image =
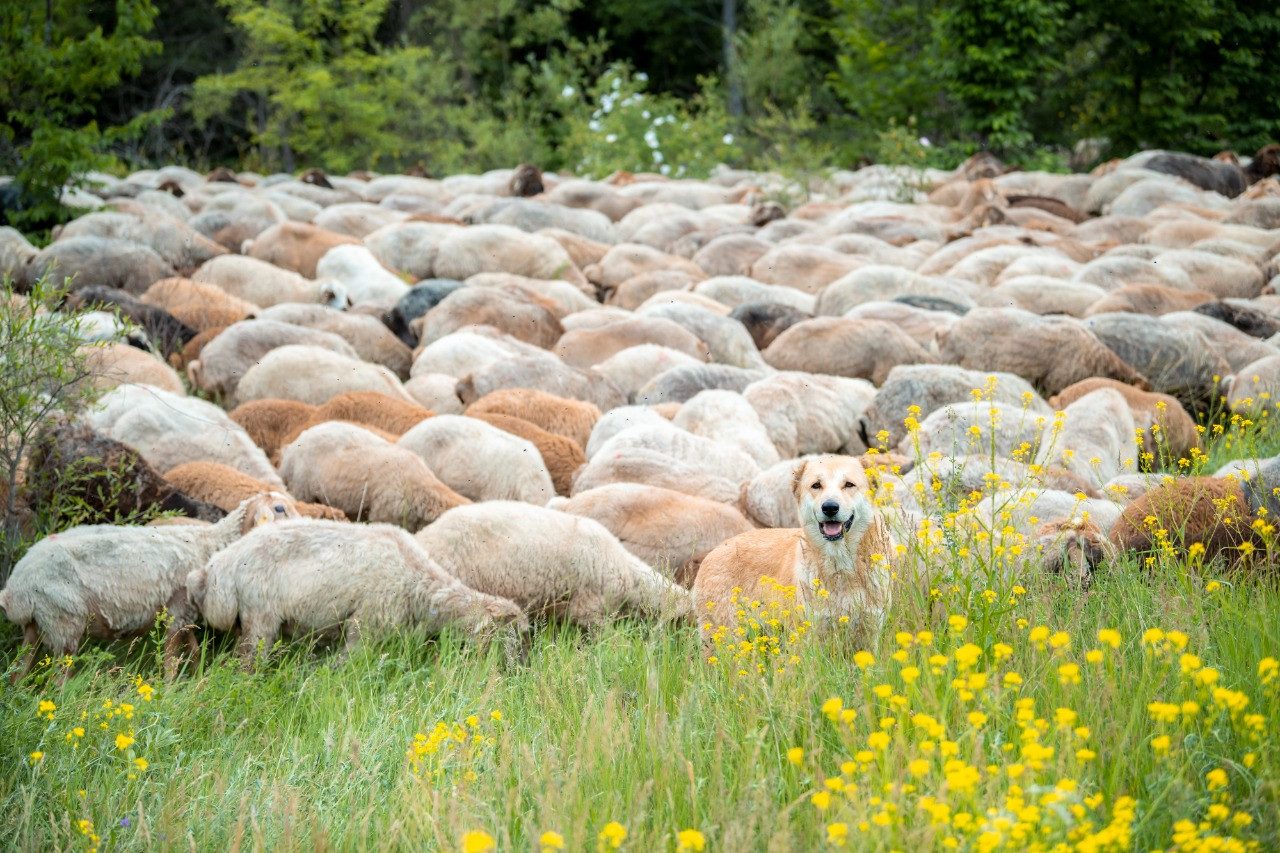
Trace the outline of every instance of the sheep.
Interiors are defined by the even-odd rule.
[[[392,223],[365,235],[364,242],[374,255],[397,270],[420,279],[448,278],[434,273],[434,264],[438,254],[440,243],[449,235],[461,229],[459,225],[441,222],[410,221]]]
[[[719,315],[698,305],[670,302],[642,308],[638,313],[642,316],[668,319],[682,325],[705,343],[708,351],[708,360],[723,365],[759,370],[767,369],[767,365],[758,351],[750,334],[741,323],[727,316]]]
[[[1277,400],[1280,400],[1280,354],[1264,357],[1243,367],[1235,377],[1226,401],[1233,411],[1258,416],[1269,410],[1274,412]]]
[[[777,370],[809,372],[868,379],[875,385],[883,384],[890,370],[899,364],[932,363],[936,360],[908,335],[894,325],[882,321],[824,317],[798,322],[778,336],[763,354],[764,360]]]
[[[279,321],[335,334],[347,341],[363,361],[384,366],[402,380],[408,378],[413,358],[410,349],[376,317],[340,311],[326,306],[305,304],[283,304],[264,309],[257,314],[258,319]]]
[[[66,501],[72,504],[81,523],[109,523],[120,518],[128,518],[155,508],[179,512],[191,518],[209,522],[219,521],[226,513],[217,507],[187,494],[170,484],[132,448],[93,430],[86,424],[57,416],[40,432],[24,470],[23,501],[32,508],[50,507]]]
[[[81,311],[97,307],[119,316],[140,328],[146,335],[148,340],[154,342],[162,353],[169,354],[179,350],[196,335],[196,330],[164,309],[147,304],[140,299],[116,288],[101,286],[90,286],[81,288],[69,294],[64,305],[64,310]]]
[[[516,602],[528,615],[561,618],[588,629],[599,625],[618,612],[656,620],[691,617],[688,593],[627,551],[604,526],[593,520],[517,502],[492,501],[452,510],[415,537],[448,573],[475,589]]]
[[[467,286],[450,293],[414,323],[421,323],[417,336],[420,344],[430,344],[457,330],[476,325],[489,325],[524,342],[546,349],[551,348],[565,331],[555,315],[545,307],[488,288]]]
[[[1091,304],[1082,315],[1087,316],[1117,312],[1129,312],[1156,316],[1176,311],[1191,310],[1204,303],[1214,301],[1214,296],[1206,291],[1177,289],[1156,284],[1131,284],[1105,294]]]
[[[938,343],[942,360],[970,369],[1009,372],[1021,377],[1051,395],[1080,380],[1096,376],[1114,379],[1148,389],[1147,379],[1096,336],[1097,327],[1062,317],[1043,317],[1015,309],[978,308],[968,313],[946,332]]]
[[[455,386],[458,379],[494,363],[521,356],[550,361],[550,356],[546,351],[504,333],[492,326],[473,326],[452,333],[420,347],[416,352],[410,372],[411,377],[426,374],[442,374],[455,377]]]
[[[688,432],[669,423],[633,426],[618,433],[603,444],[595,455],[606,458],[615,454],[624,454],[633,449],[653,450],[709,474],[739,483],[750,479],[759,473],[760,467],[749,455],[738,449]]]
[[[1201,441],[1196,424],[1178,400],[1168,395],[1143,391],[1113,380],[1094,378],[1075,383],[1047,401],[1052,410],[1063,410],[1082,397],[1100,388],[1109,388],[1118,392],[1124,397],[1135,422],[1135,428],[1142,431],[1142,452],[1150,455],[1152,461],[1170,462],[1188,456],[1193,448],[1200,449]]]
[[[280,347],[290,345],[302,345],[321,348],[353,360],[359,357],[345,340],[333,334],[277,321],[255,319],[237,322],[228,327],[202,348],[199,357],[187,365],[187,375],[193,385],[206,393],[227,398],[233,397],[240,382],[250,369],[259,364],[268,353]]]
[[[1065,408],[1064,424],[1042,456],[1061,460],[1060,464],[1096,486],[1109,481],[1123,472],[1137,471],[1139,455],[1135,434],[1135,420],[1124,395],[1114,389],[1102,387],[1081,396]]]
[[[611,381],[629,400],[634,398],[640,390],[661,374],[675,367],[688,367],[700,364],[702,360],[679,350],[651,343],[628,347],[592,366],[593,370]]]
[[[40,644],[53,656],[73,655],[87,629],[91,636],[107,638],[138,636],[151,629],[162,609],[171,617],[165,644],[166,668],[170,675],[176,673],[175,653],[184,641],[194,651],[195,640],[187,627],[196,617],[186,590],[186,575],[257,525],[298,517],[290,499],[277,492],[268,492],[243,501],[234,511],[212,526],[129,527],[108,525],[83,525],[42,539],[17,563],[0,597],[0,607],[10,621],[23,627],[25,644],[31,648],[12,680],[15,684],[30,672]]]
[[[960,315],[944,310],[937,310],[919,307],[895,300],[887,302],[881,301],[865,302],[847,311],[843,316],[850,319],[870,319],[886,321],[899,327],[928,352],[935,356],[937,352],[937,342],[944,332],[956,323]]]
[[[1126,313],[1098,314],[1084,321],[1090,332],[1135,371],[1144,376],[1146,381],[1139,383],[1120,375],[1099,374],[1150,390],[1173,395],[1190,410],[1202,410],[1211,405],[1220,395],[1219,378],[1232,372],[1228,363],[1216,353],[1200,332],[1174,329],[1156,318]]]
[[[771,244],[752,235],[741,233],[729,233],[713,237],[693,254],[691,259],[707,276],[746,276],[755,262],[771,248]]]
[[[812,319],[812,314],[784,304],[768,302],[746,302],[735,307],[728,316],[739,322],[746,328],[758,350],[762,352],[781,334],[794,325],[805,320]]]
[[[85,420],[92,428],[134,448],[157,470],[168,470],[184,462],[203,460],[219,462],[265,482],[274,489],[283,490],[284,484],[261,449],[255,445],[249,435],[221,409],[208,402],[189,397],[183,397],[151,386],[123,385],[108,392],[100,398],[96,407],[87,413]]]
[[[1185,558],[1194,543],[1203,546],[1203,563],[1239,564],[1255,549],[1266,552],[1267,544],[1253,522],[1264,512],[1272,518],[1280,508],[1280,463],[1272,460],[1251,476],[1235,474],[1224,477],[1185,477],[1157,485],[1127,506],[1109,531],[1110,541],[1118,551],[1143,553],[1163,551]]]
[[[126,343],[105,343],[79,347],[78,352],[83,359],[85,368],[90,373],[89,384],[101,389],[107,389],[128,383],[143,384],[156,387],[184,397],[186,392],[179,376],[173,369],[150,353]]]
[[[750,384],[761,379],[766,375],[765,371],[745,369],[728,365],[696,363],[671,367],[656,376],[634,393],[635,402],[650,405],[665,403],[682,403],[704,390],[717,389],[741,392]]]
[[[554,352],[571,366],[584,369],[596,366],[622,351],[632,347],[648,344],[675,350],[697,361],[707,361],[708,347],[697,336],[676,322],[654,317],[633,317],[628,319],[589,329],[580,329],[564,332],[555,345]]]
[[[782,458],[793,458],[809,453],[861,452],[867,448],[858,431],[863,414],[876,398],[875,389],[866,380],[793,372],[779,372],[754,382],[742,391],[743,397],[757,413],[773,445]]]
[[[1280,349],[1243,332],[1229,324],[1196,311],[1181,311],[1168,313],[1161,318],[1162,323],[1173,328],[1199,332],[1205,339],[1213,350],[1227,362],[1233,372],[1241,372],[1251,363],[1270,356],[1280,355]]]
[[[299,274],[307,279],[314,279],[317,274],[317,265],[327,252],[338,246],[347,245],[359,246],[359,240],[348,235],[327,231],[309,222],[281,222],[259,233],[251,242],[246,252],[247,256]],[[301,301],[320,301],[316,300],[296,300]]]
[[[762,469],[777,463],[780,457],[756,411],[741,394],[723,390],[707,390],[699,393],[684,403],[671,422],[673,426],[684,429],[693,434],[714,440],[724,446],[735,447],[750,456]]]
[[[755,528],[738,510],[724,503],[688,495],[678,491],[634,483],[619,483],[576,493],[571,499],[551,501],[550,508],[573,515],[594,519],[615,535],[625,548],[660,573],[686,588],[691,586],[702,558],[724,540]]]
[[[380,302],[396,303],[409,291],[409,285],[401,278],[386,268],[365,246],[357,244],[341,244],[333,247],[317,262],[315,271],[318,278],[340,282],[345,288],[351,303]]]
[[[544,505],[556,494],[555,486],[539,451],[533,443],[476,418],[454,415],[439,415],[420,423],[401,436],[397,445],[421,458],[438,478],[460,494],[472,500],[515,500]]]
[[[164,480],[182,493],[222,510],[234,509],[241,501],[255,494],[267,490],[264,483],[219,463],[207,462],[189,462],[178,466],[164,474]],[[299,516],[304,517],[346,520],[345,514],[340,510],[320,504],[302,502],[294,500],[294,504]]]
[[[695,281],[686,270],[652,270],[629,278],[612,288],[601,288],[600,293],[605,304],[629,311],[635,310],[659,293],[675,291],[689,291]]]
[[[463,405],[457,394],[457,379],[451,376],[435,373],[421,373],[405,383],[405,390],[420,405],[439,414],[463,414]]]
[[[452,279],[429,279],[415,284],[400,297],[386,319],[386,324],[406,345],[416,346],[418,342],[416,335],[411,332],[410,323],[424,315],[450,293],[463,287],[463,282]]]
[[[381,227],[403,221],[409,217],[407,213],[364,202],[352,202],[332,205],[325,208],[314,218],[314,224],[333,233],[344,234],[360,239]],[[318,274],[324,275],[318,268]]]
[[[59,235],[59,240],[77,237],[94,237],[118,239],[146,246],[155,252],[167,263],[178,270],[191,270],[213,257],[227,253],[225,249],[194,230],[185,221],[130,202],[130,207],[137,210],[138,214],[115,211],[102,211],[84,215],[66,224]]]
[[[212,328],[228,326],[251,317],[259,311],[259,306],[233,296],[214,286],[183,278],[157,280],[141,297],[141,302],[163,309],[196,331],[205,331]]]
[[[265,399],[242,404],[229,413],[230,419],[243,428],[254,443],[266,454],[272,465],[278,465],[280,449],[299,433],[301,426],[309,422],[319,407],[292,400]]]
[[[586,292],[583,287],[558,279],[546,280],[506,273],[479,273],[466,279],[466,287],[497,290],[524,301],[544,307],[559,319],[578,311],[593,309],[599,305],[593,288]]]
[[[1065,281],[1040,275],[1023,275],[1003,282],[984,293],[978,295],[977,302],[986,307],[1012,307],[1038,314],[1064,314],[1075,317],[1086,316],[1101,301],[1107,297],[1107,292],[1094,285]]]
[[[918,458],[937,452],[945,456],[955,456],[969,453],[992,454],[1017,461],[1029,462],[1036,459],[1043,433],[1050,425],[1047,418],[1022,407],[990,400],[975,400],[945,406],[925,417],[916,430],[908,433],[898,445],[898,451],[904,455]]]
[[[833,282],[866,265],[865,260],[821,246],[796,244],[775,246],[754,261],[749,274],[752,279],[768,284],[780,284],[795,288],[805,293],[816,295]]]
[[[23,282],[31,283],[49,275],[59,280],[72,279],[70,289],[74,291],[86,286],[99,285],[121,289],[131,295],[139,296],[158,280],[174,277],[177,271],[152,249],[129,241],[91,236],[84,236],[55,241],[28,260],[23,275]]]
[[[343,309],[348,303],[345,288],[338,283],[312,281],[299,274],[253,257],[237,255],[221,255],[203,264],[191,276],[192,280],[216,286],[230,295],[265,308],[284,303],[317,303]]]
[[[341,510],[351,519],[398,524],[413,531],[433,521],[450,508],[470,501],[444,484],[416,454],[356,425],[333,421],[309,428],[281,450],[280,472],[291,494],[303,501],[323,503]]]
[[[291,344],[271,349],[241,377],[234,394],[237,404],[264,399],[291,399],[319,406],[338,394],[353,391],[375,391],[409,403],[413,402],[396,376],[384,366],[370,364],[315,345]]]
[[[957,279],[947,279],[926,275],[903,268],[883,265],[869,265],[833,282],[818,295],[814,309],[815,314],[826,316],[840,316],[862,304],[874,301],[886,301],[902,296],[920,296],[943,299],[966,309],[974,307],[979,287]]]
[[[343,420],[374,428],[397,436],[402,435],[424,420],[433,416],[433,412],[415,403],[410,403],[373,391],[359,391],[339,394],[320,405],[312,416],[312,420]]]
[[[636,447],[609,456],[597,455],[575,474],[570,491],[571,496],[582,492],[617,483],[634,483],[669,489],[693,496],[733,505],[739,500],[741,485],[737,479],[730,479],[705,471],[697,465],[679,460],[658,451]]]
[[[431,271],[437,277],[464,280],[474,274],[486,272],[506,272],[533,278],[558,279],[585,284],[582,274],[574,265],[567,252],[553,239],[504,225],[479,225],[447,232],[439,244]]]
[[[473,412],[467,415],[483,421],[497,428],[530,442],[537,448],[550,475],[557,495],[569,496],[574,474],[587,462],[583,448],[572,440],[545,430],[530,422],[523,419],[495,413]]]
[[[611,245],[590,240],[580,235],[559,228],[540,228],[537,233],[555,240],[568,254],[575,265],[581,270],[600,261],[609,249]]]
[[[549,432],[563,436],[585,449],[594,426],[601,416],[601,409],[590,403],[557,396],[533,389],[514,388],[496,391],[483,396],[468,405],[464,413],[473,416],[484,414],[499,414],[519,418],[534,424]]]
[[[613,383],[602,375],[591,370],[580,370],[566,365],[549,352],[537,356],[527,355],[489,364],[474,371],[461,379],[458,385],[458,397],[467,405],[492,392],[509,389],[528,389],[541,391],[555,396],[571,398],[590,403],[604,411],[626,402],[624,395]]]
[[[606,291],[617,287],[627,280],[646,272],[661,270],[672,270],[685,273],[695,281],[700,281],[707,277],[698,266],[686,259],[664,253],[651,247],[635,243],[621,243],[611,247],[599,261],[583,269],[587,279]]]
[[[354,525],[307,519],[255,530],[187,575],[185,590],[212,628],[229,631],[240,625],[239,654],[248,666],[284,632],[342,633],[346,656],[366,632],[376,633],[402,626],[421,626],[435,633],[453,624],[483,638],[499,629],[522,635],[529,628],[525,616],[513,602],[476,591],[442,569],[426,550],[405,531],[387,524]]]

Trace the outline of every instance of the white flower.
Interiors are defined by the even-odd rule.
[[[570,85],[565,85],[562,90],[561,95],[563,98],[567,98],[571,97],[577,93],[574,87]]]
[[[663,163],[664,157],[661,151],[657,150],[653,150],[652,155],[654,162],[659,164]]]
[[[597,119],[592,119],[588,124],[589,129],[594,132],[598,132],[603,129],[603,124]]]
[[[734,140],[734,135],[731,133],[726,133],[722,138],[723,143],[727,145],[733,144]]]
[[[611,87],[614,91],[619,91],[621,83],[620,78],[615,76],[612,80]]]
[[[650,79],[646,72],[640,72],[634,75],[636,80],[642,82],[646,82]]]
[[[930,147],[932,142],[926,137],[921,137],[919,140],[919,144],[924,147]]]
[[[669,164],[662,164],[659,170],[661,174],[665,176],[670,174],[671,168]]]
[[[612,133],[605,136],[605,141],[608,143],[613,143],[617,141],[617,135]]]
[[[651,148],[655,149],[659,146],[659,141],[656,133],[651,127],[644,135],[644,139],[647,145]]]
[[[651,118],[651,114],[649,110],[644,110],[642,113],[642,117],[647,120]]]

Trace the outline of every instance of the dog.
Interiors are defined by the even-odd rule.
[[[795,599],[804,605],[806,618],[815,625],[837,623],[878,634],[892,597],[891,583],[896,551],[888,530],[871,500],[870,486],[860,459],[844,456],[824,456],[803,461],[794,471],[793,488],[802,526],[798,528],[756,530],[736,535],[705,556],[693,585],[696,616],[708,632],[723,626],[734,627],[740,612],[750,610],[752,601],[779,600],[779,588],[795,587]]]

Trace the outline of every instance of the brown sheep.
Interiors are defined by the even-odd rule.
[[[511,388],[492,392],[471,403],[465,410],[465,414],[472,416],[484,414],[499,414],[523,419],[549,432],[564,436],[585,449],[593,427],[601,415],[600,409],[590,403],[561,397],[531,389]]]
[[[185,395],[186,391],[178,374],[168,365],[148,352],[123,343],[83,346],[79,350],[91,375],[90,382],[97,387],[107,389],[126,383],[134,383],[155,386],[179,395]]]
[[[273,226],[260,233],[250,244],[247,254],[251,257],[268,262],[276,266],[299,273],[305,277],[314,279],[316,275],[316,265],[328,251],[338,245],[351,244],[359,245],[360,241],[352,237],[327,230],[309,223],[286,221]]]
[[[361,426],[392,442],[419,423],[435,415],[431,410],[372,391],[357,391],[338,395],[318,407],[306,421],[298,424],[282,438],[281,447],[290,443],[304,431],[319,424],[332,421],[341,421]]]
[[[1111,378],[1146,389],[1150,388],[1147,380],[1107,347],[1078,320],[1058,316],[1044,317],[1016,309],[977,308],[970,311],[948,330],[940,334],[939,347],[942,360],[972,370],[1009,372],[1021,377],[1050,395],[1059,393],[1073,383],[1096,376]]]
[[[1217,301],[1213,294],[1199,290],[1188,291],[1154,284],[1132,284],[1111,292],[1089,306],[1083,316],[1114,312],[1130,312],[1156,316],[1178,311],[1191,310],[1204,303]]]
[[[550,432],[524,419],[494,412],[468,412],[467,416],[485,421],[493,426],[531,442],[537,447],[550,474],[557,494],[563,496],[569,496],[574,474],[587,463],[586,457],[582,447],[567,437]]]
[[[595,328],[574,329],[563,334],[553,350],[569,365],[583,369],[595,366],[627,348],[644,344],[656,344],[680,351],[700,361],[707,361],[709,347],[695,335],[676,322],[665,318],[636,316]]]
[[[1103,388],[1111,388],[1121,393],[1133,414],[1136,425],[1144,431],[1142,441],[1144,453],[1150,453],[1157,462],[1163,455],[1170,455],[1174,459],[1184,458],[1194,448],[1201,448],[1201,441],[1195,422],[1178,400],[1166,394],[1144,391],[1114,380],[1101,378],[1090,378],[1071,385],[1047,401],[1052,409],[1060,411],[1090,392]],[[1153,425],[1159,425],[1159,430],[1153,430]],[[1166,446],[1162,452],[1160,445]]]
[[[186,343],[180,352],[172,353],[169,357],[169,364],[177,370],[185,370],[190,363],[199,359],[204,348],[229,326],[217,326],[202,331]]]
[[[230,294],[215,285],[198,282],[185,278],[166,278],[152,284],[140,298],[144,303],[164,309],[187,325],[201,332],[218,327],[224,327],[253,316],[260,310],[259,306]]]
[[[684,270],[652,270],[629,278],[613,288],[605,289],[604,300],[606,304],[633,311],[657,293],[670,290],[685,291],[691,290],[696,280]]]
[[[292,400],[265,399],[242,404],[229,413],[230,418],[245,429],[252,441],[266,453],[272,464],[278,466],[280,450],[287,442],[285,438],[299,434],[301,425],[308,423],[319,407]]]
[[[450,293],[418,320],[409,325],[416,332],[420,345],[429,344],[454,331],[473,325],[490,325],[522,341],[546,349],[554,345],[564,332],[563,326],[550,310],[527,299],[521,299],[497,290],[481,287],[464,287]]]
[[[1276,486],[1268,477],[1255,475],[1249,482],[1231,478],[1199,477],[1178,478],[1155,487],[1126,507],[1109,532],[1110,540],[1118,550],[1142,553],[1169,548],[1184,558],[1193,544],[1199,543],[1204,549],[1204,563],[1209,563],[1220,557],[1226,564],[1234,564],[1253,548],[1265,550],[1265,542],[1252,526],[1258,507],[1269,505],[1274,515],[1276,499],[1268,490]]]
[[[929,364],[937,361],[905,332],[893,324],[877,320],[859,320],[840,317],[818,317],[796,323],[776,337],[763,354],[765,361],[777,370],[806,372],[868,379],[877,386],[882,385],[892,368],[900,364]]]
[[[264,483],[237,470],[214,462],[198,461],[179,465],[165,473],[164,478],[169,484],[196,499],[215,506],[226,512],[234,510],[242,501],[259,493],[270,490]],[[299,516],[344,521],[348,517],[340,510],[323,504],[294,501]]]
[[[629,483],[619,483],[577,493],[572,499],[554,501],[550,507],[570,514],[594,519],[616,536],[627,550],[666,576],[687,588],[691,587],[702,559],[712,550],[727,539],[756,528],[736,509],[724,503],[653,486]]]

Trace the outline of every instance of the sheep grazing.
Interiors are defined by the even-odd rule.
[[[234,469],[212,462],[188,462],[164,473],[164,480],[192,499],[202,501],[215,508],[228,512],[250,496],[268,490],[265,484]],[[295,507],[301,517],[344,521],[347,517],[341,510],[321,504],[294,501]]]
[[[499,429],[530,442],[537,448],[550,475],[557,494],[563,496],[569,496],[574,475],[587,461],[585,454],[580,446],[568,438],[545,430],[526,420],[501,414],[479,412],[466,415],[481,420]]]
[[[158,613],[166,609],[171,619],[165,646],[166,666],[171,675],[177,670],[174,655],[181,644],[196,645],[188,626],[197,617],[186,590],[187,575],[257,525],[298,517],[291,500],[278,492],[268,492],[246,500],[214,526],[131,527],[95,525],[77,527],[42,539],[19,561],[0,596],[0,607],[11,621],[23,627],[25,644],[30,647],[25,661],[13,678],[15,683],[31,671],[39,644],[54,656],[73,655],[86,631],[96,638],[118,638],[141,635],[154,626]]]
[[[417,626],[436,632],[453,625],[482,637],[500,629],[523,633],[529,625],[519,606],[506,599],[478,592],[441,568],[427,550],[402,529],[386,524],[354,525],[303,519],[256,530],[217,554],[185,577],[184,591],[203,614],[208,626],[227,632],[240,625],[239,651],[246,664],[252,664],[260,651],[270,646],[285,628],[291,632],[341,632],[348,652],[366,631],[375,633],[402,626]]]
[[[1152,460],[1167,459],[1171,461],[1187,456],[1193,448],[1201,448],[1200,435],[1193,420],[1176,398],[1169,395],[1144,391],[1114,380],[1093,378],[1073,384],[1048,401],[1053,410],[1062,410],[1084,396],[1099,389],[1108,388],[1119,392],[1125,399],[1133,416],[1136,428],[1143,430],[1142,440],[1143,452],[1151,455]]]
[[[195,330],[202,332],[212,328],[232,325],[253,316],[260,309],[257,305],[235,297],[213,285],[200,283],[184,278],[172,278],[154,282],[141,297],[141,302],[166,311]]]
[[[619,612],[649,619],[687,618],[691,616],[688,593],[626,550],[604,526],[593,520],[519,502],[491,501],[453,509],[415,536],[443,569],[472,588],[516,602],[528,615],[561,618],[587,628],[599,625]]]
[[[413,452],[444,483],[461,495],[472,500],[517,500],[544,506],[556,493],[552,478],[536,446],[524,439],[475,418],[455,415],[440,415],[421,422],[400,437],[398,447]]]
[[[661,573],[686,588],[692,585],[702,558],[723,541],[755,527],[735,509],[721,502],[692,496],[676,491],[631,483],[619,483],[577,493],[572,499],[553,501],[549,507],[574,515],[596,520],[617,537],[627,550]]]
[[[443,483],[414,452],[386,441],[368,430],[354,425],[335,421],[312,427],[282,449],[280,470],[290,492],[300,500],[323,503],[341,510],[352,519],[399,524],[414,531],[433,521],[450,508],[470,502]]]
[[[301,427],[312,419],[318,407],[292,400],[265,399],[242,404],[229,413],[230,419],[243,428],[251,439],[268,457],[272,465],[279,466],[279,454],[282,447],[292,441],[301,432]]]
[[[1245,561],[1255,549],[1265,553],[1268,546],[1254,523],[1265,512],[1267,518],[1274,518],[1280,509],[1280,459],[1273,459],[1251,474],[1233,474],[1226,477],[1192,477],[1175,479],[1152,488],[1125,508],[1109,532],[1110,541],[1118,551],[1143,554],[1162,551],[1185,558],[1196,543],[1203,547],[1203,560],[1206,565],[1218,561],[1229,566]]]
[[[300,345],[320,347],[351,359],[359,358],[356,353],[345,340],[333,334],[277,321],[255,319],[237,322],[227,327],[212,340],[205,344],[198,358],[187,364],[187,375],[193,385],[208,394],[232,397],[244,376],[274,349],[289,345]]]
[[[109,389],[124,384],[140,384],[153,386],[183,397],[186,392],[181,380],[172,368],[148,352],[125,343],[107,343],[81,347],[79,351],[90,374],[89,383],[101,389]]]
[[[465,413],[469,415],[482,414],[499,414],[520,418],[536,425],[545,430],[568,438],[584,449],[587,445],[592,429],[601,416],[601,410],[592,403],[558,396],[532,389],[513,388],[495,391],[476,400],[466,407]]]
[[[413,402],[396,376],[384,366],[372,364],[313,345],[291,344],[272,349],[241,376],[235,394],[237,403],[266,399],[291,399],[319,406],[338,395],[349,391],[377,391],[409,403]]]
[[[892,368],[900,364],[932,363],[936,360],[905,332],[893,324],[877,320],[864,320],[839,317],[820,317],[796,323],[778,336],[763,354],[764,360],[777,370],[801,371],[867,379],[877,386],[882,385]]]
[[[197,334],[197,330],[162,307],[150,304],[139,298],[119,289],[105,286],[89,286],[80,288],[68,295],[65,308],[71,310],[82,310],[95,307],[112,312],[141,328],[146,335],[163,353],[168,354],[178,351]]]

